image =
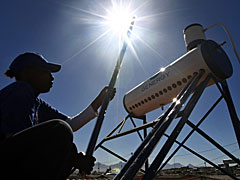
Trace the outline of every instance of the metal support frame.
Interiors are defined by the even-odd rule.
[[[125,136],[123,135],[129,134],[129,133],[121,132],[123,127],[128,119],[130,119],[132,124],[134,127],[134,132],[138,132],[137,133],[141,141],[145,140],[144,139],[147,135],[147,130],[145,127],[146,123],[147,125],[146,115],[139,117],[137,117],[132,114],[128,114],[111,132],[96,146],[95,151],[99,148],[100,148],[111,154],[121,160],[125,162],[127,162],[128,161],[116,153],[114,152],[102,145],[105,142],[114,139],[118,137]],[[135,123],[133,118],[139,119],[143,121],[143,125],[141,125],[145,128],[138,128]],[[145,173],[145,172],[148,168],[149,165],[148,160],[146,160],[145,165],[145,170],[141,169],[139,170],[141,171]],[[140,132],[138,131],[143,130],[143,138]],[[118,133],[114,135],[113,134],[118,130]],[[131,133],[133,132],[129,132]]]
[[[189,138],[195,131],[193,128],[192,130],[184,139],[174,151],[162,165],[159,170],[159,171],[163,169],[165,166],[173,157],[178,151],[182,146]],[[200,126],[200,125],[207,117],[213,110],[222,99],[223,97],[221,96],[213,105],[208,111],[202,118],[198,123],[196,126],[196,127]]]
[[[123,179],[133,179],[139,169],[144,172],[141,168],[145,161],[145,169],[146,171],[143,179],[153,179],[156,174],[161,171],[163,167],[167,164],[178,151],[182,147],[211,165],[233,179],[237,179],[237,178],[198,153],[185,145],[184,144],[194,132],[197,132],[211,143],[226,155],[240,165],[240,160],[233,155],[224,148],[199,128],[200,124],[205,120],[223,98],[227,104],[227,105],[232,122],[239,147],[240,147],[240,122],[235,109],[227,83],[225,80],[221,82],[220,81],[221,87],[215,77],[210,74],[207,77],[201,84],[197,86],[199,80],[204,72],[200,72],[199,75],[195,75],[192,79],[177,96],[177,100],[180,100],[181,104],[172,103],[165,113],[155,120],[147,123],[146,116],[140,117],[135,117],[130,114],[125,118],[97,145],[95,150],[100,147],[104,150],[125,162],[127,162],[118,175],[113,180]],[[213,79],[222,95],[217,100],[196,125],[190,122],[188,117],[189,117],[193,109],[197,103],[206,86],[210,79]],[[103,146],[101,145],[105,142],[135,132],[137,132],[141,140],[143,141],[131,157],[127,160]],[[151,153],[155,146],[162,136],[168,137],[168,139],[160,150],[157,156],[149,167],[146,160]],[[185,124],[186,124],[192,128],[191,132],[186,136],[182,142],[178,142],[176,139],[183,128]],[[170,135],[166,135],[165,131],[172,121],[172,119],[181,118],[175,128]],[[129,117],[134,127],[135,128],[122,132],[121,131],[125,123]],[[179,145],[167,159],[166,161],[165,158],[172,146],[174,142]],[[137,127],[134,122],[133,118],[143,119],[143,124]],[[185,108],[181,112],[180,110],[183,104],[192,93],[192,95]],[[139,132],[139,131],[143,129],[144,140]],[[151,127],[153,128],[147,135],[147,128]],[[119,129],[118,133],[114,134],[117,129]]]

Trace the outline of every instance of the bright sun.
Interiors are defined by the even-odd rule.
[[[133,20],[133,15],[126,10],[127,9],[119,8],[115,8],[106,16],[107,18],[105,19],[107,19],[106,23],[113,32],[119,35],[125,35],[128,30],[130,25]]]

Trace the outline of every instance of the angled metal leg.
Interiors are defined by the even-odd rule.
[[[236,111],[231,95],[230,91],[228,87],[227,81],[225,80],[224,80],[220,82],[221,86],[219,85],[217,79],[213,77],[214,80],[219,90],[222,94],[227,104],[227,105],[232,122],[232,123],[234,130],[238,143],[239,148],[240,150],[240,121],[236,112]]]
[[[229,89],[226,81],[225,80],[219,83],[221,84],[221,85],[225,95],[224,94],[224,98],[227,104],[229,112],[232,122],[232,123],[235,133],[238,143],[239,148],[240,150],[240,122],[233,103]]]
[[[128,161],[116,153],[110,150],[102,145],[99,146],[99,147],[111,154],[121,160],[125,162],[126,162]]]
[[[193,124],[192,122],[188,121],[187,120],[187,124],[192,128],[197,131],[197,132],[211,143],[221,151],[224,153],[233,160],[237,163],[240,164],[240,160],[234,156],[234,155],[229,152],[223,147],[214,140],[204,132]]]
[[[128,161],[116,153],[101,145],[99,147],[106,151],[107,152],[111,154],[121,160],[125,162],[126,162]],[[142,171],[144,174],[145,172],[145,171],[141,169],[139,170]]]
[[[189,101],[186,106],[184,110],[183,115],[181,119],[177,125],[172,132],[170,136],[158,154],[151,165],[146,173],[143,178],[143,180],[147,180],[152,179],[154,178],[159,167],[162,163],[168,153],[175,141],[185,124],[187,120],[198,101],[208,83],[211,77],[210,73],[205,80],[199,85]]]
[[[173,157],[178,151],[182,146],[189,138],[194,132],[195,130],[193,129],[184,139],[174,151],[162,165],[159,169],[158,171],[162,170],[165,166]],[[213,105],[202,118],[197,124],[196,127],[200,126],[200,125],[207,117],[213,110],[222,99],[223,97],[222,95]]]
[[[96,144],[95,151],[106,141],[105,139],[108,137],[109,137],[121,126],[124,121],[127,121],[125,120],[129,118],[129,115],[127,116],[113,129],[106,137],[106,138],[104,138],[97,146]]]
[[[143,138],[139,131],[138,130],[136,131],[138,135],[142,142],[143,140]],[[135,129],[137,127],[133,119],[130,117],[130,119]]]
[[[219,165],[214,164],[213,162],[204,157],[198,153],[196,152],[184,145],[181,146],[188,151],[201,159],[214,167],[219,170],[223,173],[229,176],[230,177],[235,180],[240,180],[234,176],[218,166]],[[176,143],[180,145],[181,143],[176,140],[175,141]],[[170,137],[169,136],[165,134],[166,137]]]
[[[148,170],[149,166],[148,158],[145,163],[145,170]],[[147,136],[147,129],[145,128],[144,130],[143,128],[144,138],[148,137]],[[147,122],[146,119],[146,115],[145,118],[143,120],[143,124],[144,126]]]

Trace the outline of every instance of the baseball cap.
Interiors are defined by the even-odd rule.
[[[57,64],[50,63],[41,55],[37,53],[31,52],[27,52],[22,54],[21,54],[14,59],[9,68],[14,74],[15,74],[26,67],[42,67],[47,69],[54,73],[54,72],[58,72],[61,68],[61,65]]]

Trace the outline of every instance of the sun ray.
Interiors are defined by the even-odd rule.
[[[110,12],[110,10],[102,5],[101,3],[97,1],[97,4],[103,9],[104,9],[107,14],[111,13]]]
[[[146,73],[146,72],[142,63],[138,55],[137,54],[137,53],[132,43],[130,41],[128,44],[135,57],[138,62],[144,73]],[[133,34],[134,34],[134,33],[133,32]]]
[[[148,1],[144,1],[144,3],[143,3],[139,6],[133,10],[133,14],[136,14],[137,12],[138,11],[147,4],[150,2]]]
[[[133,0],[130,0],[127,6],[127,9],[130,9],[131,5]]]
[[[128,4],[124,4],[122,0],[118,1],[119,2],[112,0],[110,1],[112,6],[112,8],[108,8],[102,3],[98,1],[96,1],[97,6],[103,9],[106,13],[106,15],[87,10],[65,4],[62,4],[65,6],[83,13],[89,14],[88,18],[83,16],[78,18],[80,21],[85,22],[98,24],[99,26],[103,26],[107,25],[107,21],[111,20],[112,17],[117,10],[121,10],[120,13],[126,14],[128,10],[130,11],[132,4],[132,0],[128,1]],[[129,41],[129,40],[126,34],[127,34],[127,30],[129,27],[130,23],[128,21],[127,27],[128,28],[121,31],[123,32],[114,32],[112,28],[109,27],[108,30],[101,34],[95,39],[89,43],[80,50],[71,56],[71,57],[64,61],[64,63],[68,62],[69,61],[91,46],[109,33],[111,38],[115,35],[117,39],[118,49],[119,53],[122,47],[122,43],[125,41]],[[160,53],[159,53],[149,44],[135,33],[132,32],[133,36],[137,38],[139,40],[147,47],[159,57],[164,60]],[[143,3],[138,6],[127,15],[130,19],[130,21],[133,16],[133,12],[134,14],[138,11],[149,4],[150,1],[144,1]],[[129,46],[134,56],[140,65],[144,72],[145,72],[143,65],[132,43],[129,43]],[[165,13],[170,13],[168,12],[162,12],[164,13],[160,13],[148,15],[140,17],[137,18],[137,21],[141,21],[148,20],[155,17],[162,15]],[[139,29],[142,31],[145,31],[150,30],[149,29],[134,25],[134,28]],[[116,23],[117,28],[120,29],[121,27],[119,20],[120,19],[116,19],[114,23]],[[124,16],[119,14],[119,17]],[[112,31],[112,33],[109,32]]]
[[[106,31],[98,36],[98,37],[89,43],[80,50],[73,55],[69,58],[67,59],[63,62],[61,63],[64,64],[68,62],[72,59],[78,55],[86,49],[92,45],[105,36],[111,31],[109,30]]]
[[[139,17],[138,20],[140,21],[144,20],[142,21],[156,17],[165,15],[170,13],[174,13],[185,10],[185,8],[181,8],[183,9],[170,10],[158,13],[154,14],[152,14],[144,16]]]
[[[162,61],[163,61],[167,64],[169,64],[169,62],[165,60],[165,58],[152,47],[145,41],[136,34],[134,32],[133,35],[134,36],[139,40],[153,52],[158,56],[160,57]],[[176,69],[174,70],[180,74],[183,74],[182,71],[178,70],[180,69]]]
[[[134,32],[133,35],[134,36],[139,40],[153,52],[163,60],[165,61],[164,57],[162,57],[162,55],[158,52],[145,41],[136,34]]]
[[[107,17],[101,14],[96,13],[94,12],[79,8],[75,7],[69,5],[64,3],[58,2],[59,3],[66,7],[79,11],[93,16],[105,19],[107,19]]]
[[[135,29],[137,29],[141,31],[155,32],[157,31],[154,31],[149,28],[144,27],[140,25],[135,25]]]

